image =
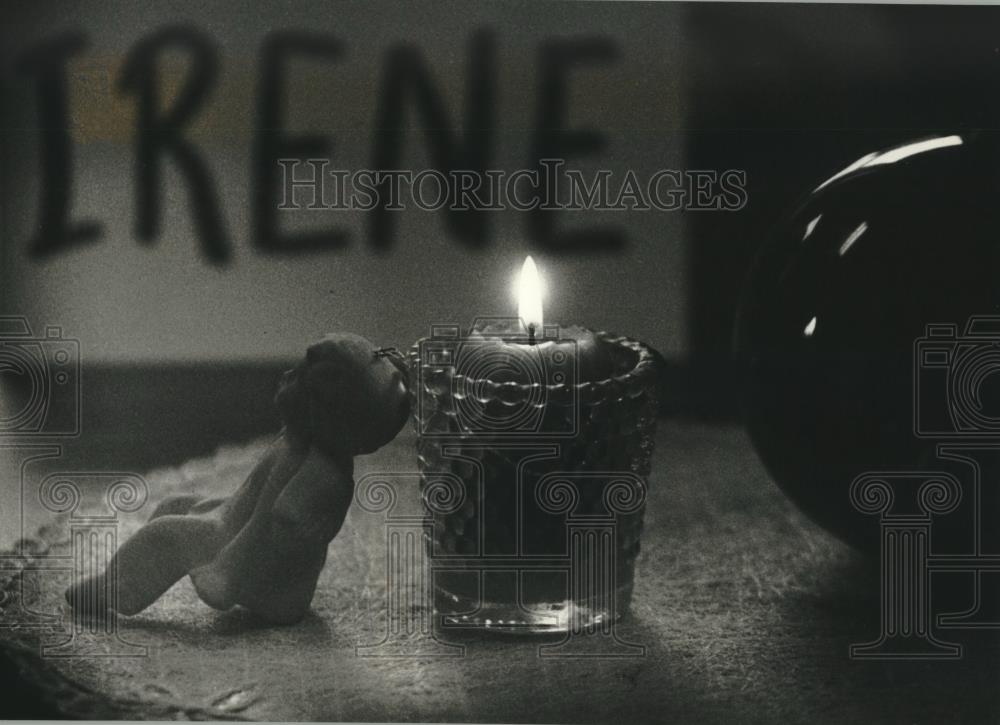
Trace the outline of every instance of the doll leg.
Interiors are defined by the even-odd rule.
[[[301,619],[308,610],[318,577],[326,558],[326,543],[294,547],[277,545],[271,533],[270,516],[253,519],[214,561],[191,571],[191,579],[201,599],[216,609],[225,610],[237,605],[245,607],[264,620],[274,623],[293,623]]]
[[[308,611],[319,575],[325,562],[328,544],[340,528],[353,493],[352,460],[339,464],[312,448],[286,482],[275,480],[265,495],[261,497],[250,521],[211,563],[192,572],[191,578],[201,598],[211,606],[224,610],[238,603],[271,623],[295,623]]]
[[[305,454],[292,452],[282,438],[272,449],[273,453],[251,476],[240,491],[220,509],[219,515],[226,541],[218,554],[190,572],[192,582],[200,598],[208,605],[221,610],[226,610],[238,603],[239,593],[248,581],[260,576],[261,564],[270,549],[268,522],[275,499],[301,466]]]
[[[124,615],[136,614],[147,607],[193,568],[210,559],[218,550],[221,545],[218,522],[210,518],[180,515],[163,515],[151,521],[120,547],[104,573],[83,580],[70,587],[65,594],[67,601],[76,608],[93,609],[91,614],[111,608]],[[116,576],[117,602],[107,601],[107,597],[112,590],[108,585],[108,576]]]
[[[217,556],[203,563],[189,572],[192,583],[200,598],[211,607],[221,610],[227,610],[236,604],[240,588],[245,580],[259,576],[258,566],[267,548],[266,535],[263,531],[259,517],[254,516],[234,538],[218,552]]]
[[[273,550],[265,555],[261,568],[273,571],[278,570],[280,574],[255,581],[241,591],[238,603],[252,612],[263,621],[273,624],[294,624],[300,621],[309,611],[320,574],[326,562],[327,554],[327,544],[294,552]],[[288,562],[291,557],[293,562],[281,568],[282,562]]]
[[[183,576],[214,558],[251,511],[267,477],[279,447],[273,446],[233,496],[207,498],[194,494],[175,495],[164,499],[155,509],[147,524],[121,546],[104,573],[81,581],[68,588],[64,596],[74,608],[104,610],[110,607],[125,615],[135,614],[151,604]],[[116,576],[117,603],[106,601],[110,593],[108,576]]]

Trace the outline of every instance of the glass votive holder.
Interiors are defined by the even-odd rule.
[[[658,370],[651,350],[641,343],[624,337],[588,331],[586,350],[571,340],[540,340],[538,348],[470,334],[462,337],[454,327],[451,334],[418,340],[409,353],[410,387],[425,510],[432,521],[426,542],[433,580],[435,619],[440,626],[531,633],[565,632],[613,623],[628,610],[632,594],[657,417]],[[587,360],[572,359],[577,354],[600,355],[599,374]]]

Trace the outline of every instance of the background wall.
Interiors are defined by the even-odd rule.
[[[684,350],[685,298],[681,215],[667,213],[566,215],[565,224],[586,227],[608,221],[625,227],[629,245],[609,263],[608,255],[548,254],[529,245],[523,212],[497,212],[484,249],[473,252],[449,233],[440,212],[399,211],[394,244],[381,255],[372,249],[362,212],[300,210],[280,214],[286,229],[341,227],[351,235],[346,248],[293,255],[264,255],[252,243],[251,151],[261,75],[260,48],[270,30],[297,29],[336,37],[345,47],[340,61],[299,57],[289,63],[287,133],[329,136],[334,166],[350,170],[372,168],[380,88],[390,51],[401,43],[414,47],[428,67],[456,134],[462,134],[470,44],[476,31],[490,30],[496,43],[494,168],[511,171],[531,165],[539,107],[542,42],[554,37],[601,36],[615,49],[616,59],[582,64],[571,72],[568,124],[597,129],[608,138],[604,152],[581,160],[577,168],[635,169],[642,179],[660,168],[682,168],[680,8],[555,5],[541,10],[529,3],[368,3],[276,4],[252,9],[243,3],[191,3],[146,9],[131,5],[81,6],[74,18],[41,9],[8,31],[23,49],[68,27],[85,32],[90,46],[71,64],[70,99],[75,157],[73,215],[98,221],[103,228],[99,241],[39,262],[22,253],[38,216],[38,120],[31,77],[13,77],[9,92],[17,101],[8,127],[9,161],[19,172],[6,230],[10,286],[4,308],[58,324],[83,341],[90,362],[258,361],[295,359],[308,340],[331,329],[351,329],[386,344],[407,345],[439,322],[467,322],[471,314],[514,314],[509,282],[528,251],[537,255],[551,286],[550,318],[640,335],[670,354]],[[140,244],[134,230],[135,98],[116,89],[124,56],[145,36],[168,23],[187,22],[210,36],[220,52],[221,68],[189,135],[205,158],[221,203],[232,261],[216,268],[205,261],[195,234],[185,180],[168,160],[163,181],[164,214],[160,239]],[[425,129],[415,106],[409,102],[403,164],[418,171],[432,166]],[[165,90],[177,92],[187,70],[183,57],[164,72]]]

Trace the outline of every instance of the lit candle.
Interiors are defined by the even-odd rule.
[[[468,339],[478,342],[492,340],[505,347],[512,356],[537,355],[547,364],[558,358],[557,352],[574,355],[575,362],[572,371],[576,379],[556,382],[580,383],[606,379],[614,373],[613,361],[608,346],[600,344],[593,330],[575,325],[563,328],[557,324],[544,325],[543,299],[547,288],[531,255],[525,259],[514,285],[518,314],[518,320],[496,319],[477,320]],[[516,381],[509,376],[501,382]],[[531,346],[530,354],[524,347]],[[556,370],[551,365],[547,369]]]
[[[410,355],[414,418],[423,489],[434,524],[428,551],[448,564],[434,575],[436,613],[463,626],[498,627],[515,633],[565,631],[580,625],[612,621],[628,606],[642,515],[642,487],[633,480],[648,473],[655,413],[656,379],[651,350],[633,340],[576,326],[546,325],[543,310],[544,280],[532,257],[526,259],[514,283],[517,317],[478,319],[466,336],[454,325],[416,343]],[[615,517],[614,545],[600,550],[578,549],[572,565],[589,574],[554,574],[550,559],[566,557],[571,514]],[[433,503],[429,486],[444,474],[461,481],[466,497],[461,506],[445,510]],[[500,557],[518,562],[511,568],[481,567],[484,557]],[[622,486],[635,493],[637,505],[622,506]]]
[[[518,278],[517,290],[519,318],[527,328],[529,343],[534,343],[535,333],[543,329],[543,286],[533,259],[529,254],[525,260]]]

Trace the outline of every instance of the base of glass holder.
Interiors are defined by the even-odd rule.
[[[605,608],[596,609],[586,604],[568,600],[519,606],[512,602],[478,602],[461,597],[438,586],[435,591],[435,623],[444,630],[474,630],[516,635],[534,635],[559,634],[596,628],[607,623],[620,621],[623,611],[610,611]],[[616,592],[619,598],[625,594],[624,586]]]

